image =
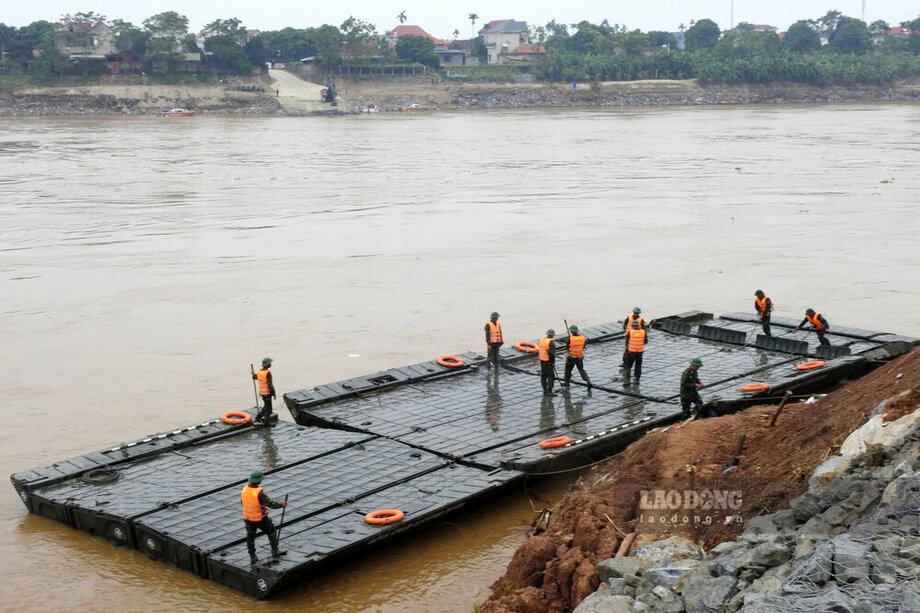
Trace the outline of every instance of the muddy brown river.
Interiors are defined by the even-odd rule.
[[[0,472],[11,474],[253,405],[249,366],[270,355],[278,394],[483,346],[483,323],[498,309],[507,340],[533,339],[564,320],[586,326],[621,318],[637,304],[649,318],[698,308],[718,312],[751,309],[755,288],[771,294],[779,315],[799,316],[811,305],[835,323],[920,336],[920,212],[920,106],[909,104],[766,106],[386,114],[340,118],[3,118],[0,126],[0,367],[5,374]],[[469,612],[509,561],[535,512],[562,496],[565,478],[530,486],[318,577],[270,602],[262,602],[27,512],[11,486],[0,492],[0,554],[5,610],[168,611]]]

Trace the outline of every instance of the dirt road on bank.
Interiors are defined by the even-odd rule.
[[[268,76],[272,81],[271,85],[282,107],[287,110],[309,113],[328,111],[330,104],[321,102],[320,97],[323,86],[307,81],[287,71],[271,69]]]

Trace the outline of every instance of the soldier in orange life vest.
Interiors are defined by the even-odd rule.
[[[589,389],[592,387],[591,382],[584,369],[583,364],[584,351],[586,343],[585,337],[579,334],[578,326],[573,324],[569,326],[570,333],[566,343],[567,351],[564,373],[563,386],[569,387],[573,368],[577,368],[582,379],[586,382]]]
[[[278,538],[274,525],[268,515],[266,506],[275,509],[287,506],[285,502],[277,502],[270,499],[265,493],[261,485],[264,474],[260,471],[253,471],[241,492],[241,499],[243,519],[246,529],[246,541],[251,563],[255,565],[258,561],[255,552],[255,539],[258,529],[269,536],[273,558],[283,555],[287,552],[279,549]]]
[[[499,316],[499,312],[492,312],[489,320],[485,325],[485,337],[487,345],[487,354],[491,363],[491,367],[497,370],[499,366],[499,353],[500,349],[503,344],[503,340],[501,328],[498,320]]]
[[[259,394],[263,401],[263,406],[256,416],[255,420],[265,424],[270,424],[272,416],[272,399],[276,397],[275,389],[273,385],[272,376],[270,369],[272,362],[271,358],[266,357],[262,361],[262,368],[257,372],[252,374],[252,378],[258,382]]]
[[[647,331],[648,327],[641,315],[641,310],[638,306],[633,308],[632,313],[624,320],[623,325],[624,335],[626,339],[622,361],[620,368],[625,368],[627,359],[628,349],[628,331],[631,329],[633,321],[639,321],[641,328]]]
[[[820,345],[830,345],[830,342],[825,338],[825,334],[829,331],[829,325],[827,321],[821,313],[816,313],[812,308],[808,308],[805,313],[805,317],[802,321],[794,330],[798,330],[807,323],[811,324],[813,330],[816,332]]]
[[[628,381],[630,377],[630,369],[635,363],[635,382],[639,383],[642,371],[642,361],[645,345],[648,341],[647,332],[642,328],[641,324],[638,320],[634,320],[625,335],[627,340],[627,348],[625,366],[624,380]]]
[[[554,337],[555,333],[553,329],[548,329],[544,338],[541,339],[538,344],[538,356],[540,363],[540,372],[541,384],[543,388],[544,395],[554,395],[553,391],[554,381],[556,377],[555,368],[555,350]]]
[[[761,319],[763,332],[767,337],[772,336],[770,328],[770,322],[773,305],[769,296],[766,296],[762,290],[758,289],[755,293],[755,299],[754,304],[755,310]]]

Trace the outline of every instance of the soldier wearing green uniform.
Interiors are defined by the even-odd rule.
[[[703,406],[703,401],[698,391],[703,385],[700,381],[698,375],[698,370],[702,365],[702,361],[696,357],[685,370],[682,375],[680,383],[680,400],[684,417],[698,416]],[[694,407],[691,413],[691,403]]]

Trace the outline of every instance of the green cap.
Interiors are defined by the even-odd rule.
[[[642,313],[641,312],[641,310],[638,306],[633,308],[633,313],[638,314]]]
[[[248,480],[248,484],[256,484],[261,483],[264,477],[263,472],[256,470],[251,473]]]
[[[499,313],[497,312],[492,312],[490,316],[490,319],[495,319],[500,317]]]
[[[548,329],[546,332],[546,336],[549,337],[554,337],[555,333],[554,329]]]
[[[579,331],[579,329],[577,325],[573,324],[569,326],[569,331],[577,334]]]
[[[269,357],[265,357],[264,359],[263,357],[262,364],[261,362],[263,368],[267,367],[271,365],[273,360]]]
[[[638,320],[634,320],[631,325],[633,326],[631,327],[640,327],[640,323]]]
[[[762,297],[764,294],[765,293],[761,290],[759,289],[755,291],[755,296]]]
[[[809,315],[814,315],[815,313],[815,312],[812,308],[808,308],[807,310],[806,308],[806,314]]]
[[[691,360],[690,364],[694,366],[700,367],[703,365],[701,360],[698,358],[693,358],[695,359]]]

